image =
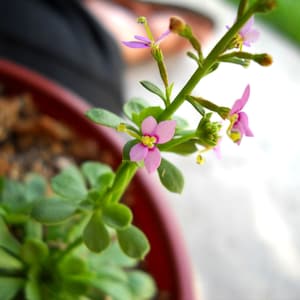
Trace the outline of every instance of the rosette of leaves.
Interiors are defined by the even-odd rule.
[[[152,299],[156,291],[155,284],[151,276],[137,268],[139,260],[144,257],[149,250],[149,244],[143,233],[132,224],[132,213],[128,207],[120,203],[113,203],[103,196],[107,191],[114,178],[114,172],[107,166],[97,162],[86,162],[80,169],[73,166],[66,169],[52,179],[51,183],[52,191],[49,196],[46,180],[37,175],[29,176],[24,182],[20,182],[4,178],[0,179],[0,282],[1,300],[81,300],[96,299],[131,300]]]

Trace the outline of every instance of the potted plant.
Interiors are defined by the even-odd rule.
[[[204,57],[200,44],[189,26],[181,18],[174,17],[170,19],[170,28],[155,41],[146,19],[142,17],[137,20],[144,25],[147,33],[146,37],[137,36],[135,41],[123,42],[127,46],[133,48],[149,48],[157,64],[163,84],[161,88],[148,81],[141,81],[142,85],[162,101],[162,105],[150,106],[142,99],[134,99],[124,105],[124,119],[102,108],[91,108],[76,96],[31,71],[4,60],[0,61],[0,81],[8,94],[29,91],[38,109],[50,116],[67,124],[77,133],[96,140],[104,149],[109,149],[112,159],[109,166],[99,162],[86,161],[78,167],[70,166],[52,178],[50,194],[45,191],[45,182],[38,176],[31,177],[22,183],[3,178],[0,182],[0,287],[2,300],[17,299],[122,299],[165,299],[196,300],[189,260],[179,235],[177,226],[159,192],[147,174],[157,171],[161,182],[169,191],[181,193],[184,182],[181,172],[170,162],[161,157],[161,152],[172,152],[181,155],[196,154],[196,161],[203,164],[205,152],[212,149],[218,154],[221,142],[222,119],[228,122],[226,133],[233,142],[240,144],[244,136],[252,136],[246,113],[242,111],[249,97],[250,87],[246,87],[241,98],[234,102],[232,108],[220,106],[206,99],[192,94],[194,88],[203,77],[215,71],[220,63],[225,62],[247,66],[252,60],[264,66],[272,64],[269,54],[254,54],[244,51],[244,47],[255,41],[259,33],[252,27],[254,13],[270,11],[276,3],[271,0],[257,0],[250,4],[247,0],[241,0],[236,20],[208,55]],[[187,54],[197,63],[195,72],[176,96],[172,95],[173,84],[169,83],[167,71],[159,43],[172,32],[178,34],[191,43],[192,51]],[[198,128],[190,129],[186,120],[173,116],[186,100],[199,112]],[[111,133],[111,128],[128,135],[132,138],[125,145]],[[139,269],[132,269],[139,259],[143,261]],[[140,270],[145,270],[153,276],[154,280]],[[146,172],[137,170],[145,167]],[[160,293],[155,293],[155,285]]]

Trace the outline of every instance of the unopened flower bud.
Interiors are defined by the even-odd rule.
[[[201,120],[198,126],[197,131],[198,142],[205,147],[209,147],[208,148],[216,146],[217,143],[219,139],[219,132],[221,128],[221,124],[218,122],[214,122],[210,121],[210,119],[212,115],[212,113],[207,113]]]
[[[255,7],[256,12],[261,12],[263,13],[268,12],[274,9],[277,5],[276,0],[258,0]]]
[[[137,23],[142,24],[148,23],[147,22],[147,21],[146,17],[142,16],[141,16],[137,18]]]
[[[269,66],[273,63],[273,59],[271,55],[264,53],[265,54],[260,54],[254,55],[254,58],[255,62],[256,62],[262,66]]]
[[[186,25],[185,21],[181,18],[177,16],[174,16],[170,18],[169,28],[172,32],[180,34],[185,29]]]

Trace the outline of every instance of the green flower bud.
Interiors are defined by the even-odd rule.
[[[277,4],[275,0],[258,0],[255,5],[255,11],[257,12],[261,12],[263,13],[268,12],[276,8]]]
[[[196,134],[197,135],[199,144],[207,148],[215,147],[217,145],[219,138],[219,132],[221,128],[221,124],[218,122],[214,122],[210,121],[210,119],[212,115],[212,113],[207,113],[201,120],[199,124],[197,129]]]
[[[181,18],[177,16],[174,16],[170,18],[169,28],[170,30],[171,31],[178,34],[182,33],[185,29],[186,28],[186,24],[184,20]]]
[[[253,59],[255,59],[253,60],[262,66],[269,66],[273,63],[273,59],[271,55],[264,53],[265,54],[260,54],[254,55]]]

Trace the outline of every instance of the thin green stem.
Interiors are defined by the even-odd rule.
[[[116,176],[113,185],[110,189],[109,195],[107,196],[111,199],[110,200],[114,202],[118,202],[119,201],[126,190],[131,181],[135,174],[138,169],[138,164],[134,162],[123,160],[116,173]]]
[[[179,145],[192,139],[195,138],[195,131],[190,131],[192,132],[189,132],[183,136],[179,138],[175,138],[170,141],[170,142],[160,145],[160,147],[159,147],[161,151],[168,151],[174,147]]]
[[[211,68],[217,61],[218,57],[227,49],[228,45],[234,37],[248,20],[250,19],[253,14],[255,10],[255,4],[245,12],[245,13],[227,32],[216,45],[209,54],[204,61],[202,66],[199,66],[191,77],[182,89],[178,94],[172,103],[163,111],[159,117],[159,121],[170,118],[174,113],[182,104],[185,100],[186,96],[189,95],[202,78],[207,74]]]
[[[59,261],[60,261],[67,255],[75,249],[82,244],[82,238],[81,236],[77,238],[71,243],[70,243],[66,249],[62,251],[60,251],[55,260],[58,262]]]

